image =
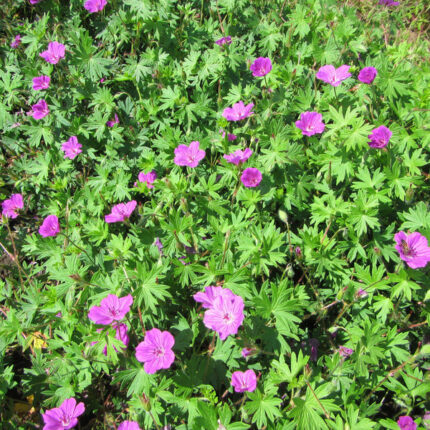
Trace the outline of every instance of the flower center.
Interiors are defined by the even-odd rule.
[[[156,347],[154,350],[154,355],[156,355],[158,357],[162,357],[165,355],[165,351],[164,348],[160,347]]]
[[[68,426],[70,424],[71,418],[66,416],[64,416],[61,420],[61,424],[64,426]]]
[[[414,257],[415,255],[416,254],[414,249],[409,247],[406,241],[404,240],[401,241],[401,246],[403,254],[406,256]]]
[[[114,318],[118,316],[118,313],[116,309],[114,308],[110,308],[109,310],[112,317],[114,317]]]
[[[231,313],[227,312],[226,312],[223,317],[224,322],[227,324],[231,324],[233,321],[233,315]]]

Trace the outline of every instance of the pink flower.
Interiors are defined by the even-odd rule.
[[[127,203],[121,203],[116,205],[112,207],[111,213],[105,216],[105,221],[108,223],[122,222],[129,218],[136,207],[137,203],[135,200],[133,200]]]
[[[252,392],[256,389],[257,383],[257,378],[255,372],[251,369],[246,370],[248,371],[243,372],[239,371],[235,371],[232,375],[231,384],[236,392]]]
[[[236,334],[240,325],[242,324],[244,317],[243,311],[244,309],[244,303],[242,297],[235,295],[233,298],[228,295],[223,294],[213,299],[212,306],[205,313],[203,322],[206,327],[218,332],[221,340],[225,340],[230,334]]]
[[[82,146],[78,141],[77,137],[75,136],[71,136],[68,141],[64,142],[61,147],[61,148],[64,152],[65,153],[64,158],[74,159],[78,154],[82,152]]]
[[[64,58],[65,54],[65,45],[62,44],[56,41],[48,43],[48,49],[45,51],[39,54],[42,58],[43,58],[49,63],[53,64],[57,64],[60,59]]]
[[[230,289],[221,287],[213,286],[205,287],[205,291],[196,293],[193,297],[196,302],[202,303],[202,307],[208,309],[212,308],[216,297],[223,296],[229,298],[233,300],[235,296]]]
[[[33,118],[37,120],[43,118],[48,115],[50,111],[46,102],[43,98],[42,100],[41,100],[37,103],[33,105],[32,106],[32,114]]]
[[[102,11],[105,6],[106,6],[107,2],[106,0],[87,0],[84,5],[84,8],[90,12],[90,13],[94,13]]]
[[[109,325],[116,321],[122,320],[129,311],[131,306],[133,302],[133,298],[130,294],[124,297],[120,298],[113,294],[109,294],[106,298],[102,299],[99,306],[92,306],[88,314],[88,318],[97,324],[105,325]]]
[[[113,127],[114,125],[119,123],[119,119],[117,114],[114,115],[114,120],[107,121],[106,124],[109,127]]]
[[[233,164],[238,165],[245,162],[252,154],[253,153],[251,149],[247,148],[243,151],[241,150],[237,150],[231,154],[226,155],[222,156],[229,162]]]
[[[378,73],[375,67],[366,67],[362,69],[361,69],[358,75],[358,80],[362,82],[367,84],[371,84],[374,80],[376,77]]]
[[[118,430],[141,430],[137,422],[135,421],[124,421],[119,425]]]
[[[384,148],[388,143],[392,135],[392,132],[386,127],[382,125],[381,126],[376,128],[377,129],[372,130],[372,133],[367,137],[371,140],[368,142],[369,146],[373,148]]]
[[[335,87],[339,86],[342,81],[350,77],[351,75],[349,71],[350,66],[346,65],[343,65],[336,69],[333,65],[325,65],[320,68],[316,75],[317,78]]]
[[[401,231],[395,234],[394,238],[396,242],[395,248],[399,253],[402,260],[411,268],[415,269],[425,267],[430,259],[430,249],[428,246],[427,238],[419,233],[415,232],[408,235],[405,232]]]
[[[299,120],[295,122],[296,127],[297,127],[301,130],[303,135],[310,136],[321,133],[325,130],[325,125],[322,121],[322,115],[316,112],[305,111],[307,112],[302,113]]]
[[[33,81],[33,89],[36,90],[43,90],[49,88],[50,82],[50,77],[45,75],[41,75],[43,76],[40,76],[33,78],[32,83]]]
[[[340,356],[345,358],[350,356],[354,351],[353,349],[348,348],[344,346],[340,346],[338,351]]]
[[[224,45],[225,44],[230,45],[232,43],[232,39],[231,36],[225,36],[227,37],[223,37],[215,41],[216,44],[220,46]]]
[[[38,231],[41,236],[44,237],[50,237],[55,236],[60,232],[60,228],[59,223],[57,216],[53,215],[48,215],[44,220]]]
[[[29,3],[33,5],[38,3],[42,0],[29,0]]]
[[[238,121],[242,120],[251,116],[254,112],[251,111],[255,104],[251,103],[245,106],[242,100],[234,104],[233,107],[229,107],[225,108],[222,115],[226,120],[231,121]]]
[[[189,146],[181,144],[176,148],[174,152],[175,154],[174,163],[179,166],[196,167],[199,163],[205,156],[205,151],[200,149],[199,148],[199,141],[192,141]]]
[[[255,77],[261,77],[267,75],[272,69],[272,64],[270,58],[264,57],[259,57],[251,64],[250,69],[252,71],[252,75]]]
[[[379,5],[390,6],[397,6],[401,3],[393,0],[379,0]]]
[[[20,194],[12,194],[9,199],[6,200],[2,202],[2,215],[5,217],[9,218],[14,219],[18,217],[18,210],[23,208],[24,204],[22,195]]]
[[[148,189],[150,189],[154,188],[153,184],[157,178],[157,175],[155,171],[154,170],[148,173],[140,172],[138,176],[138,181],[142,183],[146,183]]]
[[[398,425],[401,430],[415,430],[417,429],[417,425],[414,421],[410,416],[400,416],[397,422]]]
[[[243,172],[240,179],[244,186],[248,188],[255,187],[257,187],[260,183],[262,179],[262,175],[260,171],[256,168],[246,168]]]
[[[21,35],[19,34],[17,35],[16,35],[14,39],[11,43],[11,45],[10,43],[11,48],[15,49],[18,48],[18,47],[21,43]]]
[[[78,417],[84,413],[85,409],[84,403],[81,402],[77,404],[74,397],[64,400],[60,407],[51,409],[46,411],[42,416],[44,421],[44,425],[43,430],[65,430],[73,428],[78,424]]]
[[[139,343],[136,349],[136,356],[137,360],[144,363],[144,371],[149,374],[153,374],[160,369],[166,369],[170,367],[174,360],[175,356],[171,348],[172,348],[175,342],[174,338],[170,332],[166,331],[161,331],[156,328],[150,329],[152,330],[147,331],[143,342]]]

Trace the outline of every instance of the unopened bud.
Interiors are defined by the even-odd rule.
[[[150,400],[147,395],[143,393],[141,399],[142,404],[145,411],[149,412],[151,409],[151,405]]]
[[[281,210],[279,210],[278,213],[279,218],[285,223],[289,222],[288,221],[288,217],[286,212]]]
[[[405,194],[405,202],[407,203],[411,203],[413,199],[414,195],[414,191],[412,187],[409,187]]]

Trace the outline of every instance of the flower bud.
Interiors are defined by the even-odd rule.
[[[288,217],[286,212],[281,210],[279,210],[278,213],[279,218],[285,223],[289,222],[288,221]]]
[[[145,411],[149,412],[151,409],[151,405],[149,397],[147,395],[143,393],[141,399],[142,404]]]

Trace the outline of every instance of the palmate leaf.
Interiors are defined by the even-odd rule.
[[[340,409],[331,399],[324,399],[330,394],[333,389],[333,385],[330,383],[326,383],[316,388],[312,386],[312,382],[307,389],[305,399],[297,397],[293,399],[295,407],[290,413],[290,416],[296,418],[297,427],[305,429],[314,430],[328,429],[327,425],[322,418],[325,414],[335,411],[340,411]]]
[[[410,208],[408,213],[404,213],[400,214],[400,217],[405,220],[402,224],[400,229],[405,230],[418,231],[422,229],[426,229],[430,228],[430,213],[425,203],[421,201],[417,204],[415,208]]]
[[[261,429],[261,428],[269,423],[273,423],[276,417],[281,417],[282,415],[279,409],[279,407],[281,400],[273,395],[273,393],[263,394],[257,387],[257,390],[253,392],[248,394],[249,399],[246,403],[244,407],[247,413],[252,415],[252,422],[257,424],[257,427]]]

